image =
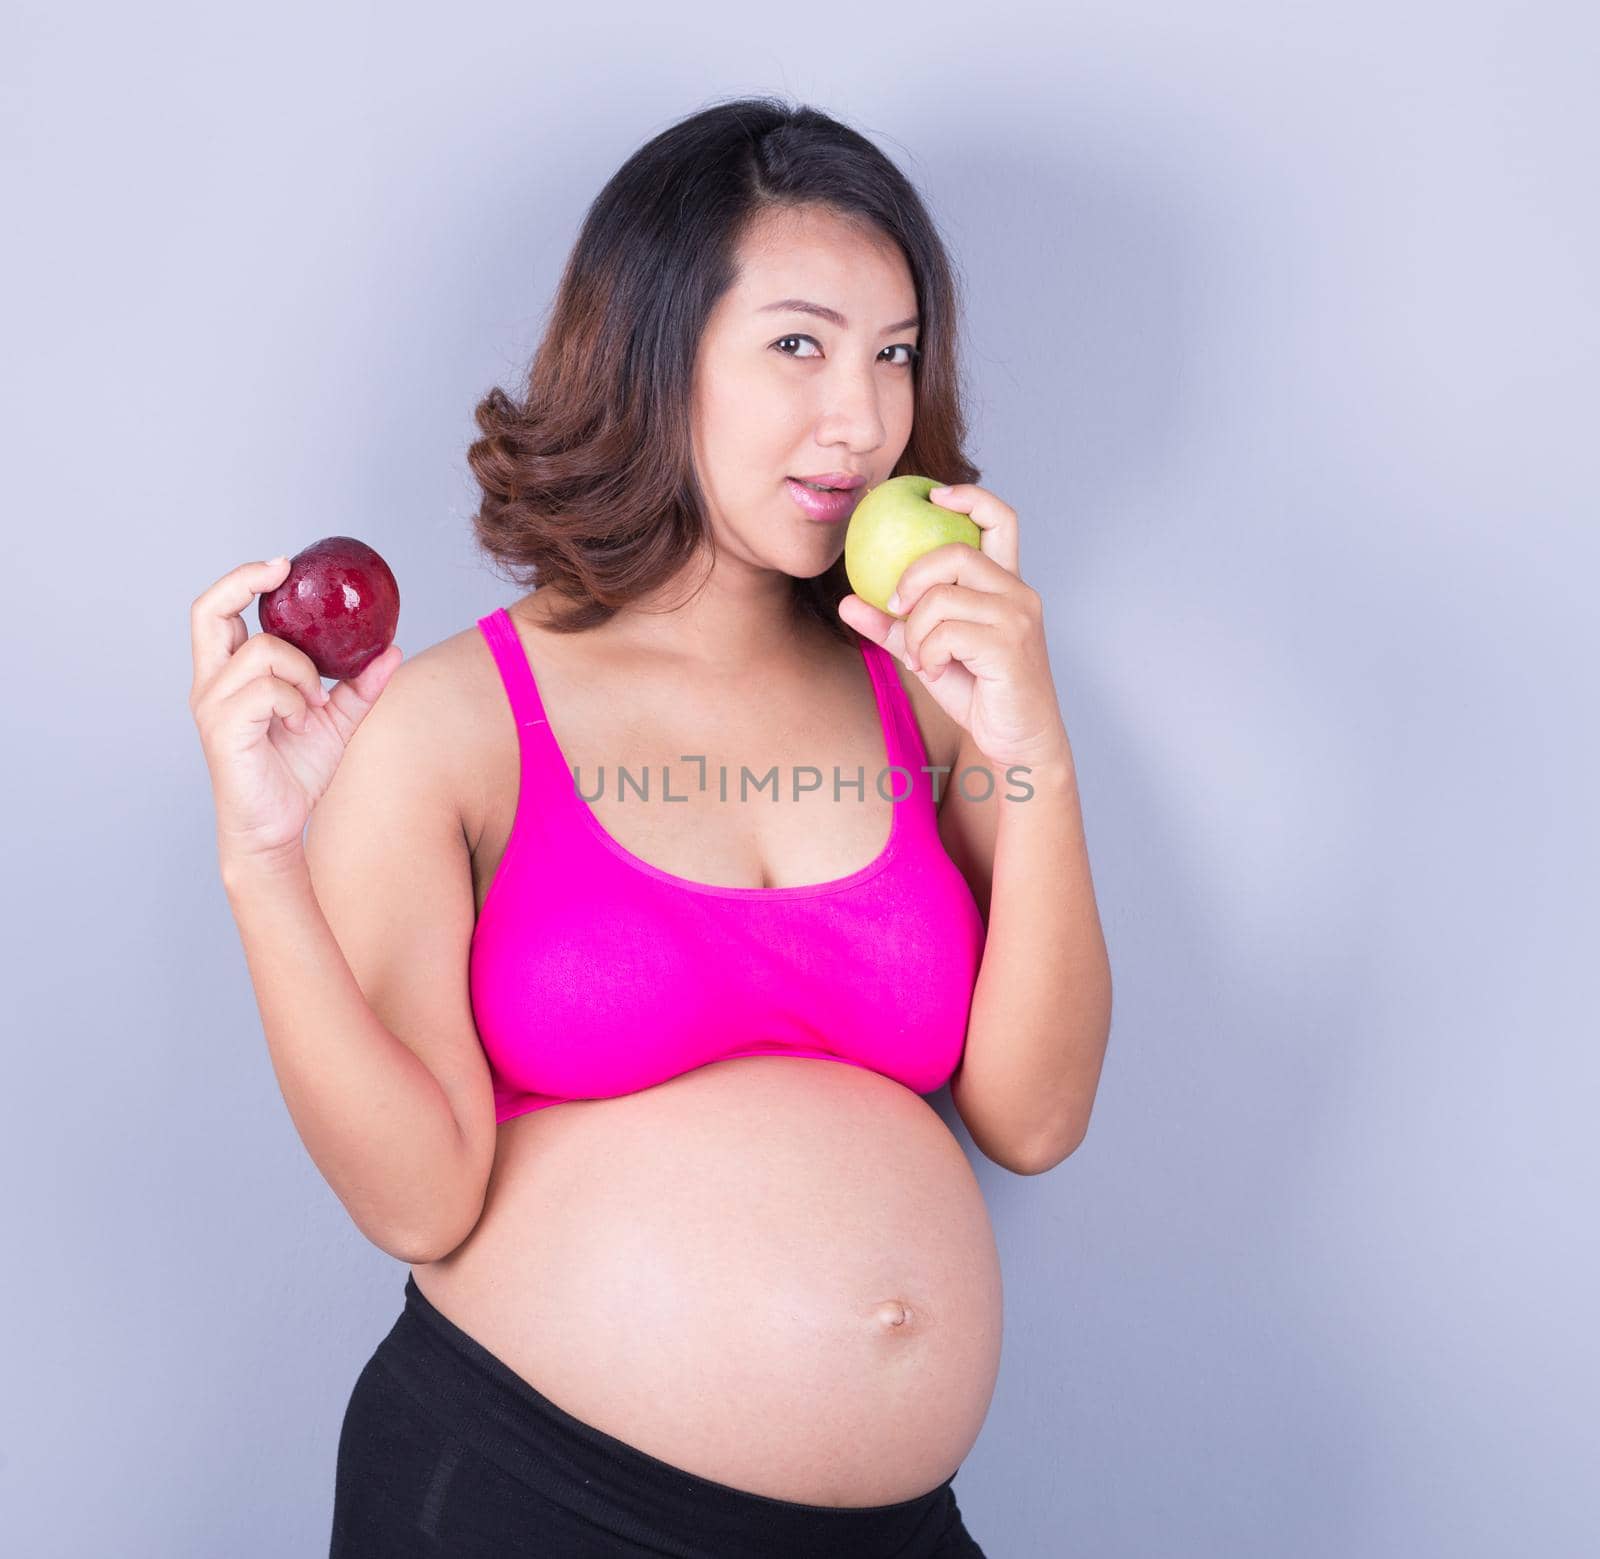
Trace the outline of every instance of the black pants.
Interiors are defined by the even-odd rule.
[[[801,1504],[761,1496],[702,1478],[645,1453],[566,1413],[435,1308],[407,1274],[404,1310],[358,1376],[344,1416],[338,1448],[330,1559],[523,1559],[610,1559],[614,1556],[677,1556],[681,1559],[984,1559],[961,1519],[950,1480],[913,1500],[866,1508]]]

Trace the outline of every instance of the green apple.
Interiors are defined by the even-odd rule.
[[[847,576],[854,593],[880,610],[887,611],[887,601],[895,591],[904,570],[915,559],[949,542],[960,542],[980,550],[981,528],[966,515],[929,501],[927,494],[944,483],[918,475],[901,475],[869,489],[853,510],[846,533],[844,555]]]

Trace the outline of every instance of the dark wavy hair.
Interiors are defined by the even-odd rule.
[[[549,584],[573,605],[549,618],[556,631],[576,632],[596,625],[678,573],[709,541],[703,493],[694,469],[690,425],[692,374],[705,321],[737,275],[737,247],[749,223],[775,208],[820,206],[895,240],[909,263],[921,322],[911,435],[893,474],[920,473],[950,484],[976,481],[980,473],[963,452],[967,429],[960,387],[957,276],[920,195],[892,161],[864,136],[821,111],[764,95],[721,101],[674,124],[631,154],[591,204],[566,266],[520,402],[496,386],[475,407],[478,436],[466,454],[483,496],[472,525],[479,550],[523,588]],[[850,589],[841,557],[818,577],[794,580],[795,605],[848,643],[859,636],[837,616],[837,604]]]

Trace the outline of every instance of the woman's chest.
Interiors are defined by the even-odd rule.
[[[882,852],[908,781],[890,765],[882,715],[856,649],[846,646],[842,656],[821,660],[814,671],[739,690],[685,687],[682,679],[585,659],[571,648],[542,658],[541,692],[552,735],[579,799],[601,831],[630,855],[685,881],[748,890],[831,882],[857,872]],[[516,823],[525,757],[496,687],[479,724],[483,742],[474,767],[479,783],[462,808],[470,839],[477,910],[481,912]],[[961,733],[923,691],[902,679],[929,764],[952,765]]]

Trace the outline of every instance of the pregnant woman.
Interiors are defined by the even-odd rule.
[[[1109,1027],[1110,979],[1085,851],[1072,754],[1049,671],[1038,595],[1019,578],[1017,514],[980,486],[962,451],[952,271],[920,198],[871,142],[817,111],[757,98],[719,105],[674,125],[625,162],[588,213],[522,398],[490,392],[468,458],[483,489],[477,540],[526,593],[404,662],[396,646],[328,693],[309,658],[240,615],[287,572],[284,560],[236,567],[194,602],[195,711],[216,795],[220,862],[284,1099],[308,1151],[365,1236],[409,1267],[401,1313],[356,1379],[338,1443],[331,1556],[978,1556],[951,1488],[993,1396],[1003,1331],[1001,1269],[980,1188],[959,1143],[924,1098],[944,1085],[980,1152],[1019,1175],[1048,1170],[1085,1134]],[[904,569],[893,616],[851,594],[841,565],[847,515],[864,489],[907,471],[955,480],[937,500],[979,524],[982,547],[942,546]]]

